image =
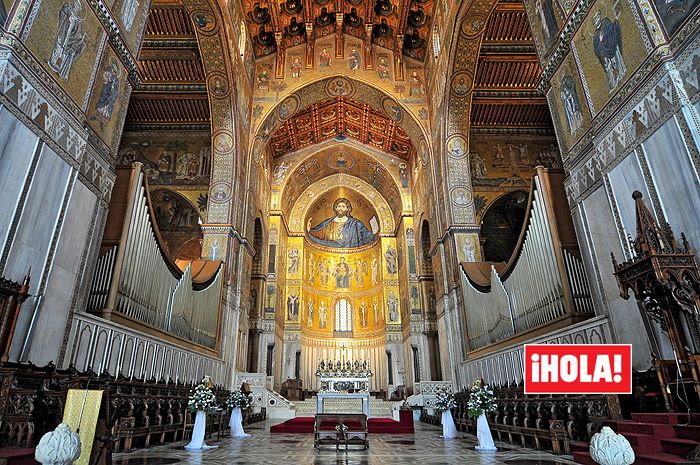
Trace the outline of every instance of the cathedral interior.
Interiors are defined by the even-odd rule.
[[[283,418],[325,389],[320,372],[335,365],[372,371],[366,389],[378,403],[402,401],[421,409],[420,424],[436,422],[431,407],[436,389],[465,394],[476,377],[496,388],[500,411],[490,421],[500,441],[514,441],[506,422],[543,433],[520,433],[519,446],[562,452],[573,463],[595,463],[574,442],[585,444],[604,422],[649,421],[652,413],[688,423],[700,406],[700,173],[700,14],[693,0],[0,0],[0,458],[5,448],[31,448],[63,418],[67,389],[91,385],[112,397],[104,417],[116,453],[132,447],[115,418],[133,418],[134,449],[179,440],[165,427],[157,440],[134,431],[151,424],[176,424],[187,398],[187,389],[207,375],[222,394],[243,384],[253,387],[254,401],[248,420]],[[525,344],[632,344],[633,393],[626,395],[556,397],[518,407],[513,399],[523,399],[523,348]],[[693,430],[650,452],[633,443],[640,463],[682,463],[700,443],[700,431]],[[158,408],[133,400],[153,395]]]

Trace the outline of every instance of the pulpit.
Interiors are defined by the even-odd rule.
[[[304,396],[302,386],[302,381],[298,379],[289,379],[283,383],[282,382],[281,391],[282,396],[291,401],[304,401]]]
[[[683,234],[681,240],[682,245],[678,244],[669,225],[665,223],[659,224],[646,206],[639,191],[634,191],[633,196],[636,208],[637,236],[632,242],[632,258],[620,264],[611,256],[621,295],[625,299],[629,299],[631,290],[639,302],[643,317],[652,325],[656,324],[668,339],[673,354],[653,353],[667,411],[684,411],[689,408],[696,407],[700,398],[700,272],[695,262],[695,256]],[[680,399],[680,393],[687,395],[695,391],[694,399]],[[657,335],[652,330],[649,335],[651,340],[656,340]],[[679,394],[672,397],[671,391]]]

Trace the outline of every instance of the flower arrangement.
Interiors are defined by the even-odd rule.
[[[219,407],[216,397],[208,385],[208,381],[205,377],[190,393],[187,409],[193,412],[201,410],[206,412],[211,411]]]
[[[476,419],[480,417],[482,413],[488,413],[496,411],[497,407],[494,394],[491,388],[483,384],[481,380],[477,378],[474,382],[470,389],[470,396],[468,402],[468,414],[471,419]]]
[[[448,392],[444,389],[442,389],[437,392],[436,397],[435,404],[434,408],[440,413],[456,408],[456,402],[454,396],[451,392]]]
[[[348,426],[342,423],[337,425],[336,426],[335,428],[337,432],[341,432],[344,433],[348,431]]]
[[[233,390],[227,400],[226,404],[228,409],[238,408],[245,409],[250,407],[252,403],[250,396],[245,394],[240,390]]]

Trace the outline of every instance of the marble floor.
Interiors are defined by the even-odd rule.
[[[496,443],[500,451],[493,453],[475,451],[476,437],[461,434],[457,439],[445,440],[440,437],[441,428],[417,422],[415,435],[370,435],[370,448],[366,450],[350,448],[349,452],[337,451],[329,445],[317,452],[313,448],[313,434],[270,434],[269,427],[282,420],[269,420],[250,426],[245,430],[252,435],[247,438],[226,438],[216,442],[215,438],[207,440],[208,445],[218,445],[218,448],[199,452],[186,451],[183,447],[185,443],[176,443],[114,455],[114,465],[169,465],[173,464],[212,465],[261,465],[265,464],[304,465],[378,465],[397,464],[443,465],[452,464],[515,465],[572,465],[571,457],[553,455],[548,453],[523,449],[509,444]]]

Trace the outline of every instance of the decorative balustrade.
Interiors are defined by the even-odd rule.
[[[285,410],[281,417],[285,413],[293,415],[294,404],[272,389],[273,381],[273,377],[269,377],[264,373],[254,373],[236,372],[234,378],[234,388],[238,389],[245,383],[248,385],[252,393],[253,400],[252,407],[255,409],[265,408],[271,418],[279,418],[280,416],[275,410]]]
[[[99,373],[106,372],[114,376],[139,379],[153,379],[186,383],[197,382],[208,374],[217,385],[226,383],[225,375],[226,369],[225,363],[221,359],[203,354],[137,331],[123,325],[88,314],[79,312],[75,314],[68,346],[67,360],[78,369],[86,371],[90,370]]]

